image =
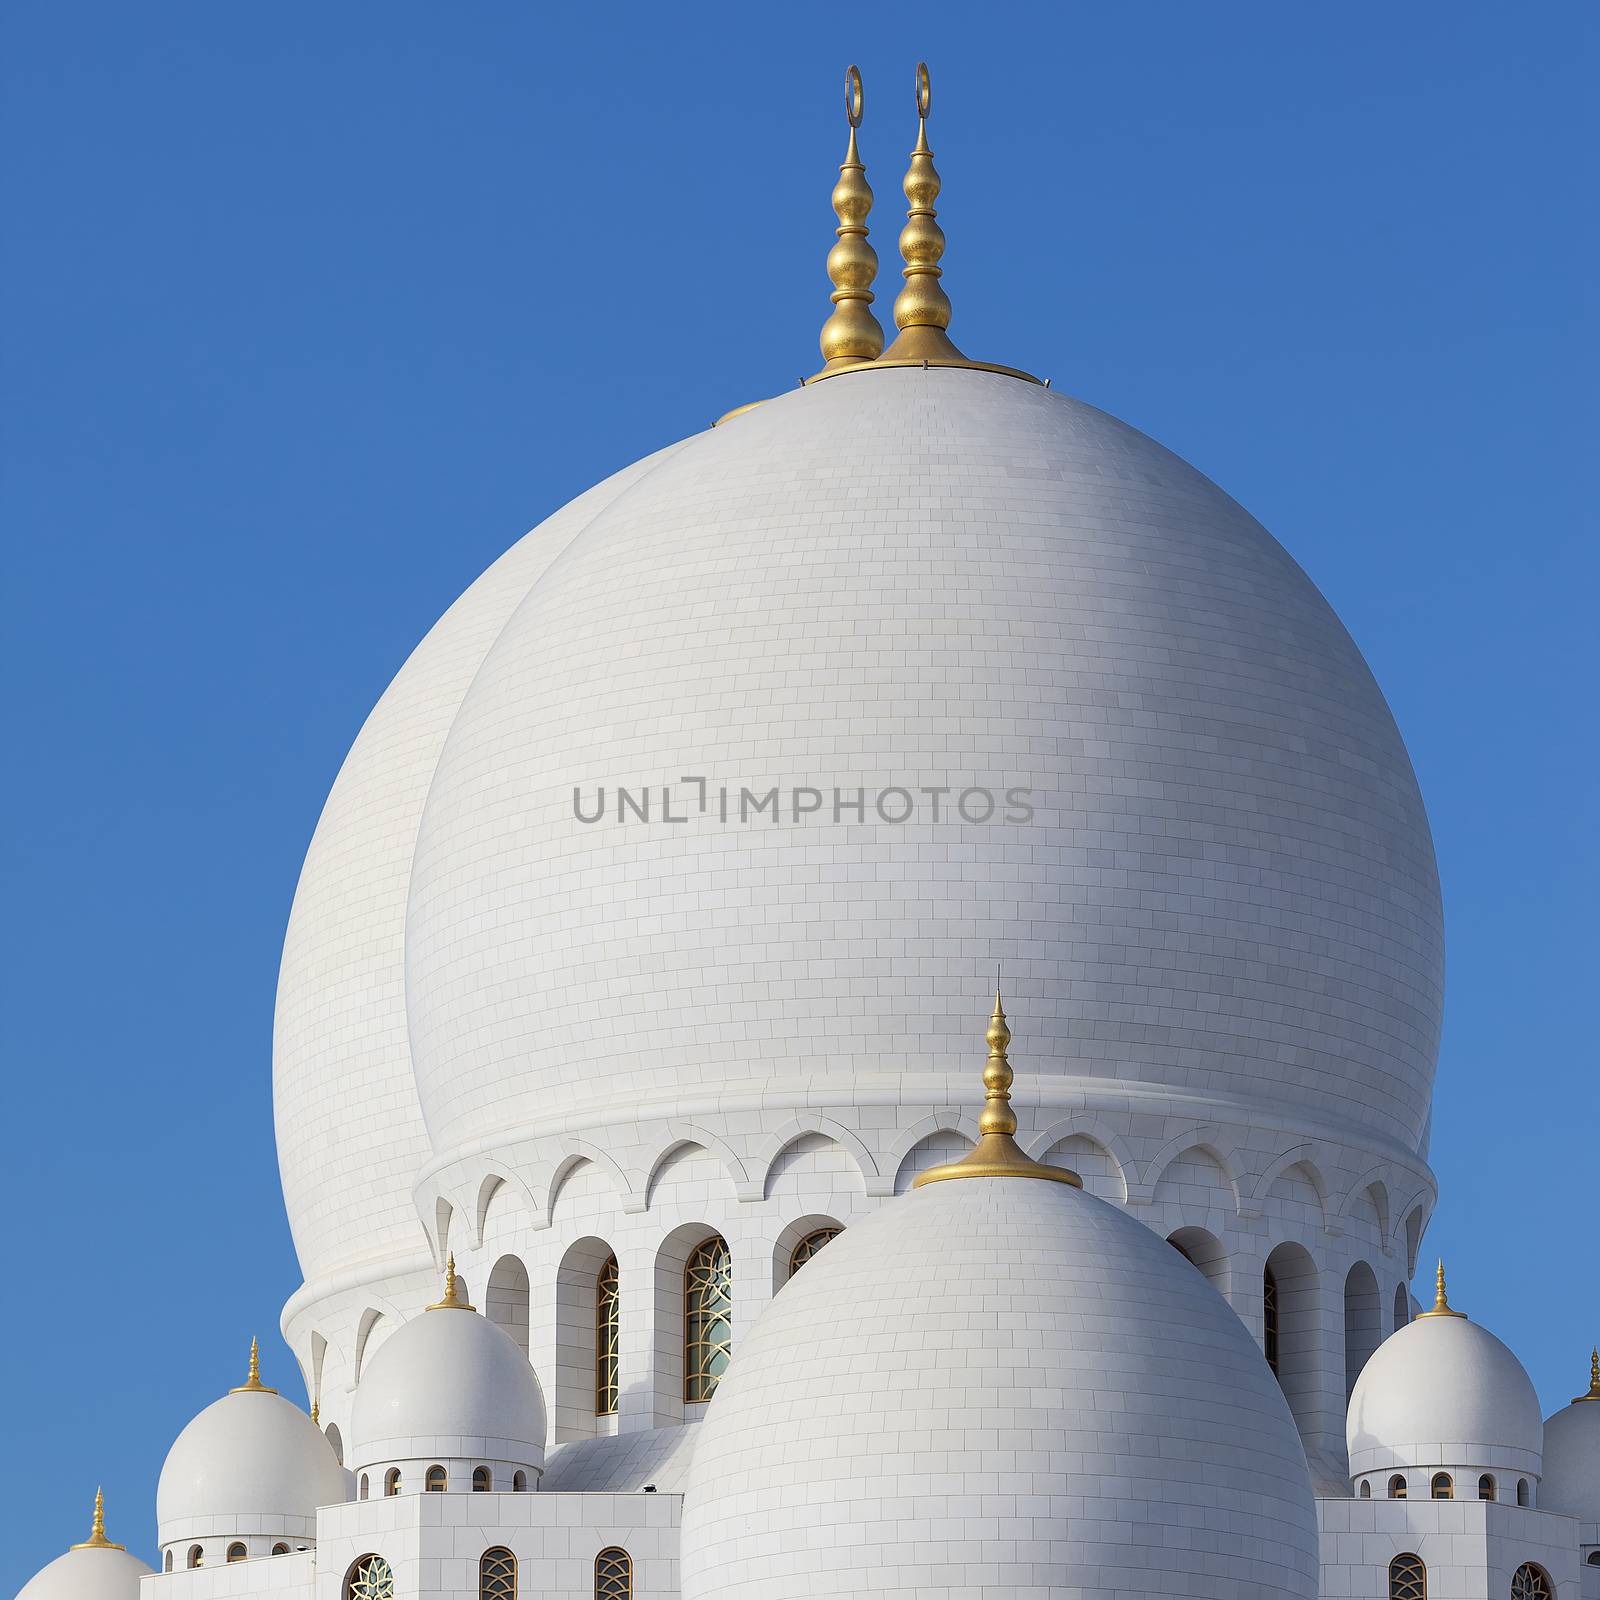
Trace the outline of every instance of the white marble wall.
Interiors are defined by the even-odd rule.
[[[1514,1571],[1524,1563],[1534,1563],[1549,1576],[1557,1600],[1580,1600],[1578,1529],[1574,1519],[1505,1504],[1469,1501],[1325,1499],[1318,1502],[1322,1557],[1321,1593],[1324,1600],[1389,1600],[1389,1562],[1402,1552],[1418,1555],[1426,1565],[1428,1600],[1509,1600]]]

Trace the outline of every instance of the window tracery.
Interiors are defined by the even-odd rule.
[[[1427,1590],[1425,1565],[1417,1554],[1408,1553],[1395,1556],[1389,1568],[1389,1600],[1426,1600]]]
[[[516,1560],[511,1551],[503,1547],[494,1547],[484,1552],[480,1560],[479,1589],[480,1600],[517,1600]]]
[[[618,1547],[610,1547],[600,1552],[595,1561],[594,1600],[633,1600],[633,1571],[631,1558],[626,1551]]]
[[[700,1403],[710,1400],[731,1357],[731,1321],[732,1305],[731,1256],[727,1242],[715,1234],[692,1251],[685,1268],[685,1402]]]
[[[620,1388],[620,1283],[617,1257],[613,1253],[603,1265],[596,1281],[596,1361],[595,1408],[597,1416],[611,1416],[617,1413]]]
[[[346,1583],[346,1600],[394,1600],[395,1594],[393,1575],[388,1563],[379,1555],[368,1555],[357,1561],[351,1570]]]

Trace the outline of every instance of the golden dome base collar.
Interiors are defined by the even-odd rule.
[[[1026,1156],[1009,1134],[989,1133],[983,1135],[968,1154],[955,1162],[933,1168],[918,1174],[913,1182],[913,1189],[938,1182],[972,1178],[1028,1178],[1062,1183],[1082,1189],[1081,1179],[1068,1169],[1039,1163]]]
[[[1028,1178],[1064,1183],[1081,1189],[1081,1179],[1069,1169],[1044,1165],[1026,1156],[1014,1140],[1018,1122],[1010,1104],[1010,1089],[1015,1077],[1006,1055],[1011,1036],[998,989],[986,1037],[990,1053],[983,1073],[987,1099],[979,1122],[980,1136],[974,1148],[959,1160],[921,1173],[913,1180],[913,1189],[937,1182],[973,1178]]]

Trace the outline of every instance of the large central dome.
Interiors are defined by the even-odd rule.
[[[1263,528],[1204,477],[1148,438],[1087,405],[1017,378],[967,369],[892,367],[852,371],[775,399],[618,478],[523,542],[519,587],[461,601],[462,640],[436,629],[387,701],[378,752],[354,751],[341,780],[383,789],[388,811],[323,825],[300,891],[280,999],[279,1132],[297,1244],[322,1268],[349,1259],[362,1211],[391,1213],[425,1159],[506,1135],[698,1105],[845,1103],[888,1090],[960,1101],[967,1015],[998,962],[1029,1023],[1032,1091],[1058,1104],[1102,1093],[1276,1111],[1418,1148],[1425,1134],[1440,1017],[1443,947],[1437,881],[1425,813],[1401,738],[1362,657],[1314,585]],[[360,1122],[338,1127],[356,1071],[414,1132],[393,1142],[395,1173],[377,1173]],[[363,998],[385,1056],[354,1062],[304,1042]],[[352,955],[337,908],[392,931]],[[954,802],[968,788],[1000,800],[992,821],[964,820]],[[618,787],[651,794],[651,821],[618,820]],[[909,790],[911,817],[885,821],[872,802],[882,790]],[[739,793],[776,790],[781,813],[739,814]],[[1027,790],[1031,818],[1007,821],[1006,790]],[[350,862],[378,854],[388,865],[353,885]],[[794,791],[816,791],[821,809],[794,819]],[[286,1043],[284,1014],[322,1021]],[[867,808],[834,815],[834,790]]]

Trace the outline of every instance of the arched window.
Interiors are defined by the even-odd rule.
[[[1395,1556],[1389,1565],[1389,1600],[1427,1600],[1426,1568],[1419,1556],[1407,1553]]]
[[[596,1278],[596,1344],[595,1411],[597,1416],[614,1416],[618,1410],[619,1386],[620,1299],[618,1260],[612,1253],[603,1264]]]
[[[491,1470],[486,1466],[480,1466],[474,1469],[472,1480],[472,1488],[474,1493],[486,1493],[492,1490],[493,1483]]]
[[[203,1547],[197,1544],[190,1547],[187,1554],[187,1568],[193,1570],[201,1568],[203,1563]]]
[[[173,1571],[173,1553],[170,1549],[164,1553],[163,1567],[163,1571],[169,1573]]]
[[[1441,1472],[1433,1475],[1431,1482],[1431,1498],[1435,1500],[1448,1500],[1453,1499],[1453,1480],[1449,1474]]]
[[[288,1544],[280,1542],[274,1545],[271,1551],[271,1555],[276,1556],[282,1555],[290,1553],[290,1548]]]
[[[720,1236],[713,1236],[693,1250],[685,1266],[685,1378],[684,1399],[688,1404],[710,1401],[731,1357],[731,1316],[732,1308],[731,1257],[728,1245]]]
[[[1397,1474],[1390,1478],[1388,1485],[1388,1497],[1392,1500],[1405,1500],[1407,1496],[1407,1480],[1403,1475]]]
[[[517,1600],[516,1560],[511,1551],[503,1547],[494,1547],[484,1552],[480,1560],[479,1583],[479,1600]]]
[[[1513,1575],[1510,1592],[1512,1600],[1553,1600],[1553,1591],[1549,1578],[1542,1569],[1531,1563],[1523,1563]]]
[[[1518,1481],[1516,1492],[1516,1505],[1526,1508],[1530,1505],[1530,1487],[1528,1479],[1524,1478]]]
[[[1363,1480],[1360,1486],[1359,1497],[1364,1499],[1371,1498],[1371,1485],[1369,1480]]]
[[[226,1552],[226,1563],[231,1564],[246,1561],[248,1552],[246,1545],[241,1542],[234,1542],[229,1545]]]
[[[1493,1476],[1488,1474],[1482,1474],[1478,1481],[1478,1496],[1481,1501],[1494,1501],[1497,1496],[1496,1482]]]
[[[525,1471],[519,1470],[514,1473],[513,1480],[513,1493],[524,1493],[527,1489],[527,1475]]]
[[[359,1559],[350,1569],[345,1586],[345,1600],[394,1600],[395,1592],[393,1574],[387,1562],[379,1555],[368,1555]]]
[[[1263,1273],[1263,1340],[1265,1357],[1269,1366],[1276,1376],[1279,1372],[1279,1351],[1280,1341],[1278,1287],[1275,1274],[1268,1266]]]
[[[1587,1565],[1594,1566],[1600,1566],[1600,1549],[1596,1549],[1591,1551],[1585,1559]]]
[[[595,1561],[594,1600],[633,1600],[633,1574],[631,1556],[620,1547],[610,1547],[600,1552]]]
[[[445,1468],[441,1465],[433,1465],[428,1468],[425,1478],[425,1491],[429,1493],[445,1493],[448,1486],[448,1475]]]
[[[401,1490],[401,1471],[397,1468],[392,1468],[385,1474],[384,1483],[384,1496],[391,1497],[399,1495]]]
[[[813,1258],[824,1246],[838,1236],[843,1230],[837,1227],[828,1226],[815,1229],[807,1234],[795,1245],[790,1258],[789,1273],[791,1277]]]
[[[369,1476],[363,1472],[359,1480],[358,1496],[359,1500],[364,1501],[369,1498],[370,1484]]]

